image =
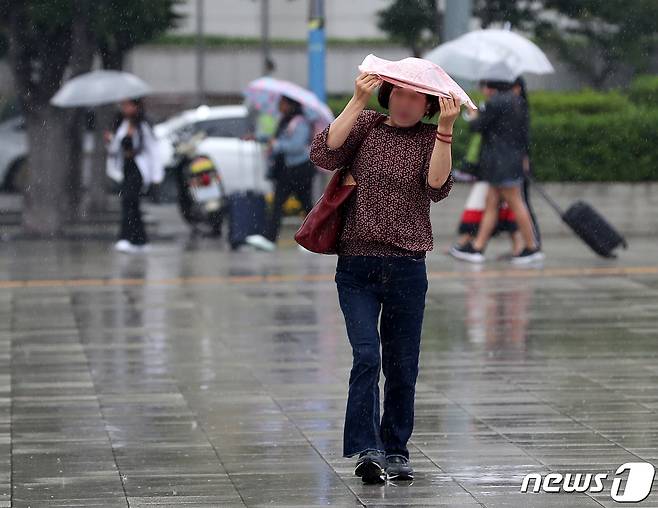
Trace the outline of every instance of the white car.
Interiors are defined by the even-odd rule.
[[[173,143],[180,137],[188,133],[203,132],[208,137],[199,143],[198,153],[209,156],[218,169],[223,180],[225,192],[230,193],[238,191],[254,190],[264,194],[271,192],[271,183],[265,179],[266,165],[262,144],[256,142],[242,139],[245,135],[252,133],[247,108],[242,105],[213,107],[201,106],[195,109],[185,111],[154,127],[154,133],[158,141],[164,166],[171,164],[174,151]],[[22,170],[28,149],[23,116],[17,116],[0,123],[0,187],[9,190],[19,190],[24,183]]]
[[[200,142],[197,150],[198,154],[210,157],[222,178],[225,191],[229,194],[240,191],[252,190],[265,194],[271,191],[271,185],[266,179],[266,161],[262,144],[255,141],[242,139],[247,135],[252,133],[247,107],[240,105],[211,107],[203,106],[187,111],[154,126],[154,133],[159,142],[161,157],[166,167],[172,163],[174,151],[174,144],[179,138],[191,133],[203,132],[207,137]]]

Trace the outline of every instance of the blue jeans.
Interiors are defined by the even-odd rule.
[[[337,263],[336,280],[340,305],[345,318],[347,332],[353,355],[344,431],[344,457],[350,457],[369,449],[384,451],[388,455],[398,454],[408,457],[407,443],[413,431],[415,391],[418,369],[422,326],[428,282],[424,258],[393,257],[340,256]],[[383,413],[380,421],[379,377],[381,367],[385,377]]]

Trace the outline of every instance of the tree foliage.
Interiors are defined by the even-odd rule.
[[[42,235],[54,235],[59,233],[64,222],[72,216],[71,209],[75,200],[70,197],[75,191],[79,174],[78,159],[75,153],[80,133],[79,114],[51,107],[49,101],[61,85],[67,72],[73,75],[90,70],[94,55],[100,54],[104,67],[120,68],[126,52],[136,45],[154,39],[176,23],[177,17],[173,8],[179,0],[38,0],[0,0],[0,32],[5,38],[8,58],[16,86],[16,91],[25,115],[29,149],[28,163],[29,171],[23,219],[27,232]]]
[[[414,56],[420,56],[422,50],[439,42],[440,17],[437,8],[437,0],[394,0],[390,6],[377,12],[378,28],[389,35],[392,40],[410,48]]]

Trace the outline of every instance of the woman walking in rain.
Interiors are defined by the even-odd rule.
[[[474,183],[465,205],[458,228],[458,235],[457,246],[462,246],[475,240],[486,208],[486,198],[488,193],[489,185],[485,180]],[[525,155],[523,161],[524,176],[521,191],[522,196],[531,218],[535,240],[540,249],[541,243],[538,223],[530,202],[529,187],[530,174],[529,105],[526,91],[525,80],[519,76],[513,84],[512,91],[523,100],[524,109]],[[521,253],[524,247],[523,239],[519,231],[515,216],[507,203],[503,199],[499,206],[497,221],[491,236],[494,237],[503,232],[509,232],[512,245],[511,254],[502,255],[499,259],[506,259],[510,260]],[[479,172],[480,149],[482,134],[476,131],[472,137],[464,164],[469,169],[474,169],[477,177]],[[482,82],[480,86],[486,97],[486,82]],[[450,249],[453,256],[455,251],[459,257],[459,249]]]
[[[353,354],[344,431],[344,457],[358,456],[355,472],[365,483],[376,483],[385,480],[412,480],[414,476],[407,446],[414,424],[415,385],[418,373],[421,333],[428,282],[424,254],[434,247],[430,219],[430,204],[446,198],[453,184],[451,173],[451,144],[453,125],[460,111],[460,99],[453,94],[448,98],[422,93],[383,82],[377,76],[364,73],[357,78],[354,95],[337,119],[313,140],[310,158],[317,166],[334,171],[349,163],[357,187],[347,205],[339,241],[336,280],[339,300]],[[364,109],[377,86],[379,103],[389,111],[388,116]],[[381,367],[385,377],[383,414],[380,420],[379,380]],[[424,117],[431,118],[440,111],[438,126],[421,122]]]
[[[145,118],[144,108],[141,99],[123,101],[120,105],[122,120],[114,134],[107,133],[108,150],[107,172],[109,177],[120,184],[121,210],[121,221],[119,239],[115,246],[116,251],[129,253],[146,251],[148,239],[143,220],[140,205],[140,195],[153,184],[160,184],[164,177],[164,169],[157,151],[156,141],[150,125]]]
[[[511,258],[512,263],[523,264],[540,260],[544,257],[536,240],[531,219],[522,194],[522,188],[524,177],[524,164],[527,164],[528,138],[528,123],[527,108],[524,100],[512,90],[513,83],[497,81],[486,81],[483,88],[487,101],[484,109],[479,115],[475,113],[470,123],[471,130],[482,133],[482,147],[480,159],[481,178],[489,184],[484,213],[475,240],[456,245],[450,251],[455,258],[477,263],[485,261],[483,252],[496,226],[500,202],[504,199],[514,214],[524,243],[522,251]]]
[[[279,103],[279,109],[281,116],[274,136],[268,143],[268,148],[270,155],[270,178],[274,183],[274,198],[264,236],[254,235],[247,237],[247,243],[259,249],[270,251],[275,249],[279,234],[284,204],[291,195],[295,195],[299,200],[305,213],[309,212],[313,206],[312,190],[313,186],[313,181],[316,171],[309,159],[309,147],[311,139],[311,127],[303,113],[302,105],[298,102],[283,95]]]

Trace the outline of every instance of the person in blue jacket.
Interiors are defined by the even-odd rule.
[[[279,103],[279,109],[281,116],[274,136],[268,143],[268,148],[270,161],[269,178],[274,182],[274,197],[264,236],[272,244],[267,246],[262,245],[262,236],[258,245],[250,237],[247,242],[268,250],[272,250],[278,239],[284,204],[291,195],[295,195],[300,202],[305,213],[309,213],[314,204],[312,195],[313,181],[316,171],[309,158],[310,143],[312,136],[311,125],[303,113],[302,104],[283,95]]]

